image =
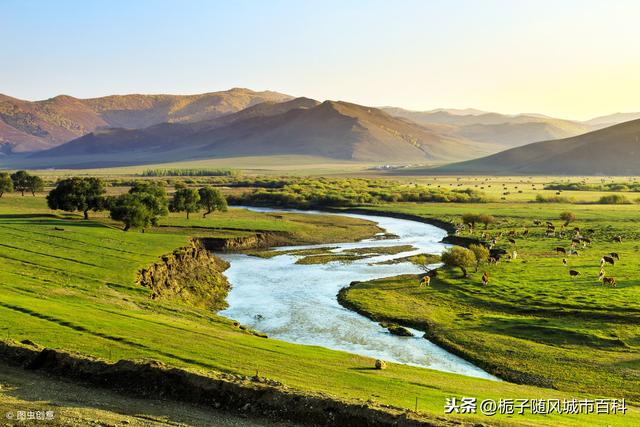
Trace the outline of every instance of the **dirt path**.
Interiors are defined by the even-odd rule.
[[[48,376],[44,374],[27,371],[0,363],[0,426],[44,425],[63,426],[151,426],[205,426],[228,427],[296,427],[291,423],[277,423],[262,419],[249,418],[223,413],[202,407],[172,401],[130,398],[107,390],[87,387]],[[18,411],[25,411],[24,416],[42,417],[46,418],[53,411],[53,420],[35,420],[17,421]],[[13,419],[7,418],[8,413]]]

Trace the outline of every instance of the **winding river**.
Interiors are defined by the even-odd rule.
[[[381,255],[347,263],[334,262],[316,265],[294,264],[298,257],[285,254],[266,259],[234,253],[220,254],[222,258],[230,262],[230,267],[225,273],[233,287],[228,297],[229,309],[219,313],[265,333],[271,337],[294,343],[316,345],[395,362],[477,377],[498,380],[492,375],[423,338],[423,332],[412,330],[414,337],[400,337],[391,334],[375,322],[341,306],[336,297],[339,290],[355,280],[362,281],[402,274],[421,272],[416,266],[408,262],[382,265],[374,263],[421,253],[441,253],[446,245],[439,242],[446,236],[447,232],[434,226],[413,221],[372,215],[339,214],[374,221],[382,228],[399,237],[386,240],[369,239],[354,243],[327,244],[276,248],[281,251],[332,246],[335,252],[353,248],[407,245],[412,245],[415,250],[394,255]],[[260,212],[287,212],[268,208],[248,208]],[[304,211],[305,214],[328,214],[324,212]]]

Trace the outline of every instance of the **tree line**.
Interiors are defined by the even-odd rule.
[[[164,186],[156,182],[150,181],[139,181],[134,183],[127,193],[116,196],[106,196],[106,184],[101,179],[92,177],[74,177],[59,180],[47,196],[47,203],[50,209],[71,212],[82,212],[85,219],[89,219],[89,211],[109,211],[110,218],[123,223],[123,230],[127,231],[132,228],[144,228],[157,225],[160,218],[168,215],[168,211],[177,212],[185,212],[188,219],[190,214],[204,210],[203,218],[215,211],[227,211],[227,201],[218,189],[208,186],[197,189],[187,187],[183,185],[177,185],[175,193],[169,198]]]
[[[20,192],[23,197],[26,192],[30,192],[34,197],[36,193],[44,190],[44,181],[38,176],[28,174],[26,171],[22,170],[11,174],[4,172],[0,172],[0,198],[6,193],[14,192]]]

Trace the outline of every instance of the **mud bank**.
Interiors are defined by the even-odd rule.
[[[202,243],[199,239],[193,239],[189,246],[177,249],[173,253],[162,256],[160,261],[146,268],[139,271],[136,282],[140,285],[152,290],[151,299],[179,299],[192,305],[217,311],[226,307],[226,297],[230,289],[230,284],[222,273],[229,267],[228,263],[212,254]]]
[[[71,353],[40,347],[30,342],[0,341],[0,357],[4,362],[31,370],[49,374],[138,397],[149,397],[194,403],[239,414],[265,416],[273,419],[299,422],[307,425],[390,426],[444,426],[461,425],[461,423],[438,417],[428,418],[406,410],[367,402],[343,402],[321,394],[304,394],[288,388],[275,381],[260,377],[245,377],[231,374],[203,375],[180,369],[172,368],[157,362],[122,360],[115,363]]]

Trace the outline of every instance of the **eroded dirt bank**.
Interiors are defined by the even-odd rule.
[[[192,305],[217,311],[226,307],[226,297],[230,288],[230,284],[222,272],[230,266],[227,262],[217,257],[204,247],[200,239],[193,239],[190,245],[176,250],[171,254],[163,255],[159,261],[138,272],[137,283],[152,290],[152,299],[162,298],[169,299],[177,298]]]
[[[167,399],[198,404],[234,413],[267,417],[276,420],[287,420],[312,425],[361,426],[438,426],[461,425],[443,418],[427,418],[409,411],[382,405],[375,405],[369,402],[342,402],[321,394],[303,394],[263,377],[246,377],[228,374],[199,374],[167,366],[158,362],[121,360],[115,364],[99,359],[52,349],[42,348],[30,342],[0,341],[0,358],[5,362],[28,370],[50,374],[134,396],[157,399]]]

